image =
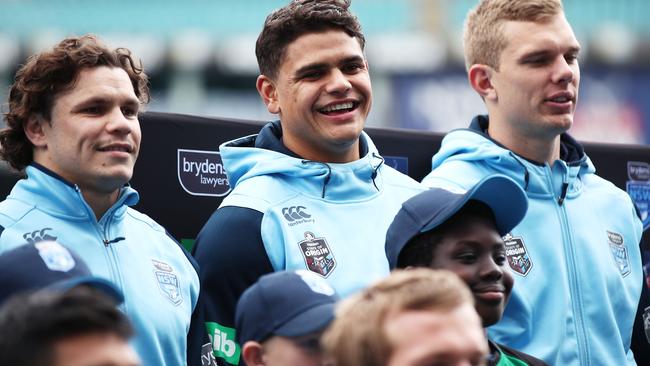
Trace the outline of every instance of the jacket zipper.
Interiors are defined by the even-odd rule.
[[[556,207],[561,226],[563,244],[565,256],[569,265],[568,271],[571,297],[571,305],[575,321],[575,328],[578,351],[578,357],[580,365],[590,365],[588,341],[586,336],[582,303],[583,303],[579,284],[577,263],[573,237],[568,220],[568,217],[564,203],[569,184],[567,180],[567,176],[568,172],[563,172],[563,179],[562,190],[558,199]],[[549,182],[552,192],[554,192],[553,175],[552,169],[547,164],[547,169],[549,172]]]
[[[94,227],[100,240],[104,245],[106,255],[111,274],[111,280],[123,293],[125,297],[125,300],[122,306],[126,307],[126,296],[121,278],[119,267],[117,264],[116,256],[114,250],[110,244],[115,241],[107,239],[108,235],[107,231],[110,223],[113,217],[113,212],[115,211],[115,207],[110,208],[105,215],[108,215],[104,227],[101,226],[96,218],[94,213],[84,199],[78,186],[75,185],[75,189],[78,197],[84,205],[90,221]]]

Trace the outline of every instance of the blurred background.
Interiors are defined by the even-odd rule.
[[[98,1],[82,0],[0,0],[0,93],[4,111],[8,89],[18,65],[29,55],[52,46],[66,36],[94,33],[112,47],[128,47],[142,60],[151,79],[152,101],[147,110],[210,116],[263,120],[271,119],[255,89],[255,80],[258,72],[254,51],[255,42],[267,13],[286,4],[287,0],[141,0],[137,1],[115,0]],[[374,95],[373,107],[367,126],[418,129],[440,132],[467,126],[472,116],[485,111],[482,101],[468,86],[464,70],[461,43],[463,19],[476,0],[353,0],[352,8],[361,21],[367,40],[366,52],[370,64]],[[582,73],[580,99],[572,134],[584,141],[648,144],[650,140],[650,25],[646,18],[650,11],[650,0],[565,0],[565,11],[583,48],[580,61]]]

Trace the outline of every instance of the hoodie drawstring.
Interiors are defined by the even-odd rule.
[[[328,171],[325,177],[322,189],[322,193],[321,198],[325,198],[326,187],[330,181],[331,177],[331,167],[326,163],[316,161],[308,160],[302,160],[303,165],[304,164],[313,163],[321,165],[327,168]]]
[[[373,151],[372,156],[375,158],[380,159],[380,163],[375,167],[374,168],[372,173],[371,178],[373,182],[374,187],[379,191],[379,189],[376,183],[375,178],[377,177],[378,173],[378,171],[383,164],[384,164],[385,160],[384,158],[378,155],[376,155]]]

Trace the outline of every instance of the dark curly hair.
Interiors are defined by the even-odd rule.
[[[350,0],[293,0],[288,5],[273,12],[266,18],[263,29],[256,42],[256,54],[260,73],[274,79],[276,78],[288,45],[304,34],[322,32],[333,29],[341,30],[358,40],[363,51],[365,44],[365,39],[359,22],[356,16],[349,11]]]
[[[84,69],[106,66],[125,70],[131,81],[136,96],[144,104],[149,102],[148,76],[144,73],[140,60],[136,61],[129,50],[125,48],[109,49],[93,35],[85,35],[80,37],[66,38],[52,49],[29,57],[26,63],[17,72],[9,94],[8,111],[5,115],[7,127],[0,132],[0,157],[17,170],[22,170],[33,161],[33,146],[25,134],[24,127],[30,117],[39,116],[49,121],[56,96],[60,93],[74,88],[79,72]]]

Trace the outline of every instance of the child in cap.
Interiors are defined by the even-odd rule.
[[[244,292],[237,304],[235,317],[237,340],[242,346],[242,356],[248,366],[320,366],[325,358],[320,348],[320,336],[334,319],[334,309],[339,297],[333,288],[322,278],[307,270],[273,272],[263,276]]]
[[[528,208],[526,195],[514,181],[505,176],[493,175],[482,180],[466,192],[456,192],[435,188],[421,193],[404,202],[388,230],[385,247],[390,268],[425,267],[450,270],[467,283],[474,297],[476,309],[485,328],[500,321],[515,280],[507,267],[509,260],[502,237],[509,233],[523,218]],[[488,340],[491,356],[488,365],[502,366],[506,365],[529,366],[546,365],[542,360]]]
[[[124,301],[123,293],[108,280],[94,276],[86,264],[77,254],[55,241],[40,241],[35,243],[26,244],[0,254],[0,306],[4,303],[7,299],[19,293],[39,291],[54,291],[63,292],[78,286],[88,286],[107,296],[118,305]]]

